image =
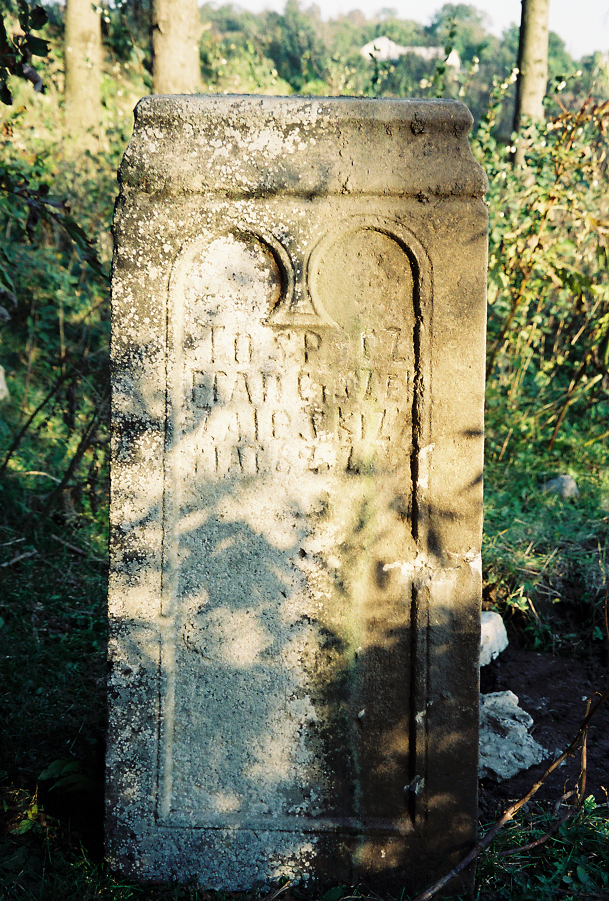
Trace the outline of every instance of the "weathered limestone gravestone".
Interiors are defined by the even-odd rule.
[[[285,877],[329,884],[362,879],[379,887],[417,887],[455,863],[475,839],[476,803],[486,225],[485,180],[468,147],[469,112],[456,102],[206,96],[146,98],[137,107],[134,136],[121,165],[113,281],[114,441],[113,445],[107,852],[116,869],[146,879],[198,876],[203,886],[236,890]]]

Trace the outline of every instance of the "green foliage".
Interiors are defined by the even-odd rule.
[[[26,779],[34,797],[37,777],[55,760],[74,759],[82,778],[72,786],[84,793],[92,758],[100,755],[104,714],[105,601],[107,544],[108,346],[109,321],[108,298],[109,227],[114,191],[114,173],[122,144],[112,153],[74,150],[56,139],[60,131],[52,66],[44,71],[49,94],[27,96],[28,105],[5,110],[1,141],[0,228],[3,236],[2,279],[4,309],[0,354],[11,396],[0,406],[0,503],[3,513],[0,531],[0,701],[3,713],[0,758],[5,763],[9,825],[9,862],[21,860],[17,838],[47,834],[42,806],[23,801],[21,787]],[[20,99],[29,86],[16,84],[13,90]]]
[[[523,440],[546,442],[551,452],[567,415],[597,417],[600,426],[607,414],[606,372],[609,359],[609,281],[607,247],[609,223],[605,185],[609,104],[597,105],[587,100],[578,110],[564,110],[558,118],[528,128],[526,167],[517,171],[511,166],[510,149],[497,146],[484,126],[478,144],[489,178],[490,239],[489,256],[489,319],[488,400],[490,416],[500,407],[502,417]],[[498,455],[508,432],[502,427],[490,436]]]
[[[549,102],[560,114],[538,125],[530,125],[526,133],[526,166],[520,170],[512,165],[512,147],[501,144],[494,135],[511,79],[495,83],[489,107],[474,137],[474,148],[489,177],[489,292],[486,441],[487,474],[485,554],[488,600],[511,615],[513,623],[528,644],[570,654],[603,642],[602,606],[608,574],[607,552],[609,539],[607,481],[609,458],[606,440],[609,417],[609,274],[607,266],[608,208],[605,188],[608,145],[609,104],[596,104],[591,98],[571,108],[562,102],[568,83]],[[581,489],[581,497],[569,501],[541,491],[542,484],[560,473],[573,474]]]
[[[514,630],[528,646],[568,655],[580,655],[602,650],[605,642],[603,605],[609,565],[609,449],[603,444],[586,444],[587,430],[583,434],[571,434],[572,452],[559,460],[521,441],[507,460],[486,462],[485,528],[483,550],[486,583],[485,597],[489,605],[501,610]],[[566,471],[575,478],[581,492],[578,498],[565,499],[542,489],[545,483],[560,472]]]
[[[40,781],[49,780],[53,780],[53,784],[50,786],[49,791],[53,791],[59,788],[63,788],[72,791],[77,791],[91,787],[91,781],[87,775],[83,771],[83,764],[81,760],[70,758],[62,758],[52,762],[38,777]]]
[[[280,78],[287,82],[295,93],[310,93],[310,85],[326,81],[329,58],[328,52],[311,18],[302,13],[297,0],[287,0],[283,15],[276,13],[269,14],[268,19],[269,30],[266,47],[266,54],[274,63]]]
[[[32,56],[46,57],[49,49],[49,42],[31,33],[41,28],[47,23],[48,17],[42,6],[36,6],[30,10],[26,0],[17,0],[17,19],[21,32],[9,36],[3,14],[0,17],[0,102],[9,105],[13,102],[12,94],[8,84],[9,76],[30,80],[38,91],[43,90],[43,83],[39,75],[31,65]]]
[[[104,4],[104,41],[108,56],[104,75],[105,137],[96,149],[70,148],[61,141],[57,64],[45,60],[38,66],[48,94],[34,94],[18,66],[41,45],[0,35],[0,78],[17,101],[4,114],[1,128],[0,205],[0,358],[12,396],[0,404],[0,627],[1,779],[0,896],[4,899],[225,900],[192,884],[144,887],[116,878],[99,862],[104,732],[108,489],[108,376],[110,219],[115,192],[114,173],[127,139],[130,107],[149,87],[148,0]],[[254,15],[229,6],[203,6],[202,68],[208,91],[296,92],[382,96],[460,96],[475,115],[474,150],[489,174],[490,254],[485,560],[486,603],[504,610],[524,643],[561,654],[593,653],[604,641],[603,603],[608,569],[609,508],[608,391],[609,334],[607,152],[606,68],[593,56],[575,66],[558,38],[551,37],[550,67],[560,91],[548,101],[548,122],[527,132],[527,167],[520,172],[512,166],[511,99],[518,29],[510,28],[501,41],[486,33],[480,13],[466,4],[446,4],[427,29],[388,10],[370,21],[358,12],[327,22],[291,1],[283,12]],[[591,801],[543,845],[526,850],[554,825],[553,812],[535,806],[502,833],[480,863],[480,897],[593,897],[607,894],[607,815]],[[383,33],[400,45],[456,48],[464,65],[456,78],[448,67],[410,54],[386,63],[361,58],[360,47]],[[577,478],[581,497],[565,500],[540,489],[549,478],[565,471]],[[62,9],[49,5],[48,40],[61,38]],[[325,900],[358,893],[341,885],[328,891]],[[40,13],[31,10],[23,32],[41,27]]]
[[[201,44],[201,55],[202,75],[206,90],[213,92],[244,93],[289,94],[293,92],[292,86],[280,77],[274,60],[268,55],[269,34],[267,29],[263,29],[259,18],[250,13],[226,6],[215,8],[208,4],[201,9],[205,24]]]
[[[383,10],[376,18],[368,19],[356,11],[324,23],[314,7],[304,10],[295,0],[287,4],[283,14],[266,12],[257,16],[233,6],[202,6],[204,32],[200,48],[206,90],[222,92],[245,91],[282,94],[291,93],[395,97],[458,96],[467,102],[477,124],[485,116],[494,80],[505,81],[516,64],[518,45],[518,29],[513,25],[500,39],[486,32],[484,15],[469,4],[445,4],[428,27],[397,16],[394,10]],[[565,98],[569,109],[589,95],[594,99],[606,94],[606,69],[600,56],[575,63],[566,52],[561,38],[551,33],[549,61],[551,78],[568,80]],[[408,53],[395,60],[383,62],[363,58],[359,51],[369,41],[384,34],[399,45],[456,49],[461,59],[461,72]],[[513,119],[513,88],[509,86],[498,115],[495,133],[508,143]],[[144,35],[129,26],[138,47],[148,48]],[[125,0],[124,10],[129,11],[134,0]],[[110,8],[107,14],[113,22],[117,14]],[[150,65],[147,48],[143,66]],[[125,48],[129,38],[125,31]]]
[[[26,518],[41,506],[46,518],[67,497],[75,498],[72,478],[81,466],[89,473],[85,484],[78,482],[76,506],[77,513],[94,519],[102,503],[98,493],[104,490],[106,464],[103,449],[107,441],[107,345],[109,322],[107,303],[107,269],[101,264],[84,231],[97,217],[92,206],[78,224],[64,201],[50,201],[48,191],[41,195],[51,207],[39,210],[38,199],[42,192],[27,189],[25,210],[15,209],[10,191],[0,196],[0,227],[12,240],[5,246],[5,270],[14,289],[2,333],[2,361],[11,390],[11,404],[6,403],[0,433],[6,442],[0,465],[0,492],[9,508]],[[48,153],[19,164],[19,192],[23,183],[43,185],[51,167],[55,167],[55,186],[60,187],[59,160]],[[24,479],[31,487],[27,503],[19,485]],[[86,189],[88,178],[83,171],[81,185]],[[80,188],[73,178],[70,193]],[[36,478],[26,475],[36,471]]]
[[[203,77],[208,91],[236,93],[287,94],[291,93],[291,86],[280,78],[271,60],[264,56],[252,41],[246,39],[239,53],[235,52],[236,46],[234,42],[235,38],[225,37],[209,31],[204,36],[201,46],[201,60]]]
[[[498,41],[484,29],[485,14],[480,12],[474,5],[445,3],[435,15],[426,30],[432,44],[444,45],[448,43],[457,51],[462,62],[471,63],[475,57],[479,59],[487,54],[490,48],[494,48]]]
[[[581,811],[554,831],[560,813],[536,803],[523,812],[500,833],[489,851],[480,861],[477,880],[482,897],[513,899],[517,898],[526,901],[554,901],[559,897],[571,901],[583,898],[606,898],[609,888],[609,819],[606,806],[598,806],[592,796],[584,801]]]

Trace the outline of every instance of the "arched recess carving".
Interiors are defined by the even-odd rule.
[[[358,306],[365,307],[368,317],[370,305],[378,298],[381,302],[379,313],[386,312],[386,320],[394,324],[397,311],[391,309],[390,303],[412,291],[413,317],[429,326],[431,310],[430,305],[432,281],[429,257],[420,242],[410,230],[398,221],[376,216],[350,217],[325,235],[310,252],[306,262],[306,283],[311,302],[321,320],[338,328],[351,329],[357,326]],[[342,309],[348,304],[352,307],[348,314],[349,322],[340,322]],[[365,279],[375,276],[378,281],[366,291]]]

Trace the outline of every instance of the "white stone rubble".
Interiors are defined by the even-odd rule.
[[[569,475],[563,474],[544,483],[542,487],[542,491],[558,494],[561,498],[575,498],[579,496],[580,492],[575,479]]]
[[[483,611],[481,617],[480,667],[488,664],[498,656],[508,645],[508,639],[506,629],[500,614],[492,611]]]
[[[529,714],[518,706],[518,698],[512,691],[504,691],[480,695],[479,777],[502,781],[512,778],[518,773],[541,762],[549,756],[547,751],[536,742],[528,732],[534,721]]]

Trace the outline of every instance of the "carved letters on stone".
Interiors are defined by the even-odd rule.
[[[323,239],[309,257],[304,288],[312,311],[306,316],[292,308],[294,269],[287,251],[275,240],[252,234],[226,235],[193,244],[177,262],[174,277],[174,302],[183,308],[172,313],[172,319],[184,320],[184,333],[174,336],[176,350],[182,347],[181,428],[199,443],[196,473],[217,478],[273,471],[340,469],[351,472],[392,468],[396,453],[403,457],[410,439],[414,394],[416,309],[419,287],[411,277],[410,288],[404,287],[405,273],[417,263],[402,237],[357,221]],[[412,296],[412,320],[395,325],[395,285]],[[378,324],[360,323],[354,297],[363,294],[367,304],[378,303]],[[241,296],[246,315],[242,319],[231,301]],[[228,301],[231,322],[221,312]],[[351,271],[354,285],[344,275]],[[248,304],[253,300],[252,316]]]

